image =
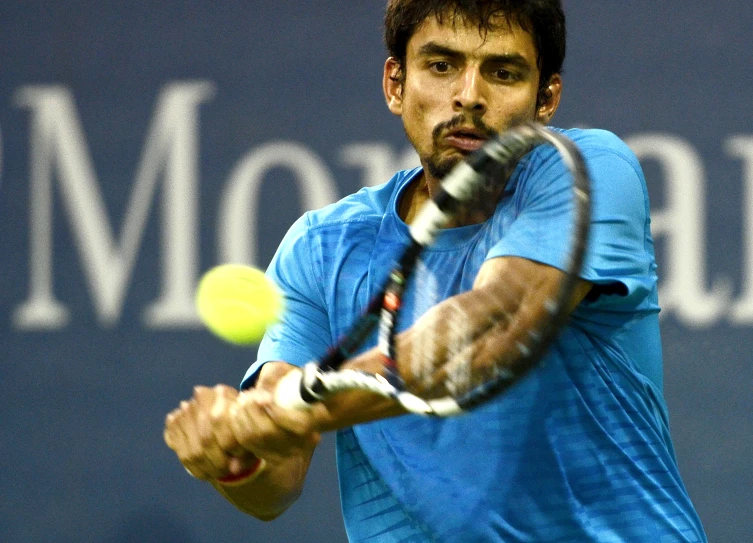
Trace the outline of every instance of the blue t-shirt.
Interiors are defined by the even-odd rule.
[[[669,434],[666,408],[662,394],[662,365],[655,268],[646,185],[638,160],[618,137],[602,130],[563,130],[582,150],[592,177],[593,213],[590,245],[582,277],[595,284],[594,293],[579,305],[568,324],[540,365],[508,391],[465,416],[437,420],[410,415],[357,426],[337,433],[337,459],[345,524],[350,541],[555,542],[644,542],[707,541],[680,477]],[[242,386],[249,386],[262,362],[279,359],[299,366],[317,357],[349,328],[378,288],[408,240],[408,229],[397,213],[400,193],[421,170],[400,171],[385,185],[365,189],[323,209],[307,213],[289,230],[267,272],[282,287],[288,303],[284,322],[270,330],[260,346],[258,361],[248,370]],[[486,223],[444,230],[422,257],[420,279],[409,288],[400,323],[404,329],[434,303],[470,288],[480,267],[489,257],[518,256],[563,268],[571,205],[570,177],[554,148],[542,145],[517,164],[494,215]]]

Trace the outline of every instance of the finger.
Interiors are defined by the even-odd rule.
[[[232,430],[231,421],[231,407],[238,396],[238,391],[222,385],[218,385],[214,390],[215,394],[209,413],[215,438],[220,448],[230,455],[242,455],[245,451],[240,445]]]
[[[197,430],[196,434],[201,453],[206,461],[213,468],[212,475],[220,475],[227,470],[229,457],[228,455],[218,442],[215,435],[214,422],[210,414],[204,410],[197,407],[196,418],[196,426]]]
[[[186,467],[201,479],[212,479],[226,474],[228,470],[229,457],[218,444],[215,438],[209,414],[206,409],[202,408],[195,399],[185,403],[181,406],[183,423],[179,426],[183,433],[186,446],[185,452],[179,456]]]
[[[177,418],[179,411],[178,409],[172,411],[166,416],[163,434],[163,438],[167,446],[171,449],[175,451],[180,447],[181,441],[179,441],[180,434],[177,432],[177,428],[178,423]]]
[[[215,405],[217,396],[230,400],[236,397],[240,393],[234,388],[222,384],[218,384],[213,387],[199,386],[194,387],[193,398],[197,404],[206,409],[210,409]]]
[[[257,389],[252,389],[240,395],[235,403],[231,407],[230,411],[231,421],[231,426],[235,438],[244,449],[252,452],[258,456],[266,449],[274,448],[274,442],[282,439],[285,435],[281,428],[277,428],[257,399],[261,392]]]
[[[257,409],[256,404],[249,398],[253,391],[247,391],[240,395],[232,405],[228,408],[229,414],[229,424],[234,438],[244,450],[258,455],[259,448],[257,427],[259,423],[259,418],[265,415]]]
[[[186,426],[193,426],[193,424],[189,402],[184,401],[180,403],[180,407],[169,414],[166,421],[166,440],[176,453],[180,461],[188,472],[193,476],[200,479],[208,479],[209,476],[198,459],[197,450],[190,436],[195,432]]]
[[[165,428],[163,434],[166,443],[176,454],[179,460],[186,470],[192,477],[200,479],[207,479],[208,475],[192,460],[191,449],[182,426],[183,422],[183,413],[181,409],[177,409],[167,415]]]
[[[268,392],[252,389],[241,394],[233,408],[232,426],[237,440],[244,448],[260,458],[267,460],[279,461],[305,446],[307,441],[286,428],[277,424],[270,416],[267,407],[271,400],[271,396]]]
[[[209,459],[217,469],[223,469],[227,464],[229,457],[234,456],[241,456],[246,453],[235,438],[230,425],[229,408],[235,400],[239,393],[237,389],[221,384],[211,388],[198,386],[194,390],[194,400],[202,413],[197,420],[199,425],[201,438]]]
[[[291,442],[299,446],[316,446],[321,440],[321,433],[316,428],[315,420],[313,418],[314,409],[302,411],[292,410],[282,408],[272,403],[264,407],[268,417],[279,427],[284,429],[293,438]],[[323,405],[315,406],[315,408],[323,408]]]

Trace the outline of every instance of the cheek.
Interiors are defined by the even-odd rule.
[[[441,119],[437,119],[436,106],[429,101],[415,94],[405,97],[403,104],[403,122],[406,132],[413,143],[418,145],[422,142],[431,140],[431,134],[434,127]]]
[[[499,131],[503,131],[508,128],[525,122],[535,120],[536,114],[536,106],[535,101],[531,101],[530,96],[526,94],[521,96],[508,95],[502,100],[497,101],[500,105],[492,115],[487,115],[487,118],[491,117],[495,118],[494,123]]]
[[[435,117],[441,116],[449,101],[447,97],[446,89],[433,82],[422,79],[414,79],[411,85],[406,86],[404,97],[404,113],[408,112],[416,120],[422,120],[429,122],[436,121]]]
[[[402,119],[403,123],[403,127],[407,138],[416,151],[421,156],[426,146],[426,139],[424,135],[426,131],[417,115],[416,109],[410,111],[407,115],[404,114]]]

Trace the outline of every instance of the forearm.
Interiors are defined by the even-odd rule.
[[[434,398],[459,395],[493,378],[496,371],[503,369],[515,375],[511,383],[525,375],[530,367],[525,356],[531,340],[552,318],[548,306],[557,296],[563,279],[562,270],[521,258],[507,257],[492,259],[483,265],[472,290],[451,297],[428,310],[407,330],[397,336],[395,348],[398,371],[408,390],[424,398]],[[401,409],[388,399],[379,399],[367,392],[360,395],[343,395],[342,404],[333,411],[335,423],[356,423],[401,414]],[[374,349],[350,360],[345,366],[371,373],[383,372],[382,355]],[[568,308],[568,313],[577,306],[590,290],[592,284],[581,280],[577,285]]]
[[[403,409],[390,400],[365,391],[353,391],[339,394],[327,400],[322,404],[314,404],[311,411],[319,431],[324,432],[333,431],[376,420],[400,415],[406,413]],[[256,386],[267,390],[273,393],[280,379],[290,371],[297,371],[294,366],[281,362],[269,362],[263,366]],[[372,373],[377,373],[383,370],[381,356],[376,347],[350,360],[345,364],[343,368],[355,369]]]
[[[373,393],[361,391],[353,391],[339,394],[325,402],[326,409],[317,414],[318,424],[322,431],[333,431],[372,421],[403,415],[407,412],[399,405],[390,399],[379,396]]]
[[[294,503],[300,495],[315,447],[313,445],[309,450],[277,462],[266,462],[260,473],[245,483],[241,481],[237,484],[223,484],[215,480],[210,481],[211,485],[227,500],[241,511],[264,521],[269,521],[275,519]]]
[[[533,323],[546,317],[542,309],[552,290],[559,284],[559,270],[522,259],[495,259],[484,265],[473,289],[439,304],[425,314],[410,329],[398,335],[396,348],[402,376],[411,388],[417,387],[421,393],[446,394],[443,383],[446,372],[443,365],[452,363],[452,350],[447,347],[451,338],[454,314],[463,310],[463,334],[470,342],[468,348],[476,363],[488,359],[490,366],[502,360],[514,363],[520,336],[535,328]],[[247,484],[229,486],[213,483],[219,492],[238,508],[262,520],[271,520],[281,514],[299,497],[316,443],[275,461],[268,457],[266,470]],[[405,410],[391,400],[366,391],[352,391],[339,394],[305,411],[315,432],[332,431],[363,423],[404,414]],[[276,411],[287,411],[276,406],[272,400],[278,383],[289,371],[298,371],[295,367],[283,362],[269,362],[262,367],[255,389],[268,394],[271,404],[266,404],[267,414],[273,418]],[[374,348],[347,361],[343,367],[377,374],[384,371],[381,352]],[[411,358],[418,356],[425,358],[431,369],[429,382],[407,371],[417,362]],[[579,286],[572,302],[572,308],[587,294],[590,285],[584,280]]]
[[[491,372],[503,365],[514,366],[521,357],[520,345],[524,345],[532,331],[536,331],[549,316],[546,305],[550,298],[554,298],[561,283],[562,272],[558,269],[521,258],[509,257],[492,259],[483,265],[472,290],[452,297],[438,304],[421,316],[411,327],[396,338],[396,349],[399,372],[409,389],[427,397],[446,396],[445,381],[457,362],[455,356],[464,364],[470,359],[477,381],[483,381],[487,372]],[[362,423],[404,414],[405,410],[391,400],[365,391],[341,393],[311,408],[319,431],[331,431]],[[342,368],[382,374],[384,370],[382,354],[374,348],[347,361]],[[263,366],[258,384],[273,393],[280,378],[294,368],[290,365],[274,362]],[[581,281],[576,289],[569,310],[574,309],[592,287],[587,281]]]

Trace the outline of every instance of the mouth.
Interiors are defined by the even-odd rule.
[[[487,134],[473,127],[460,127],[452,130],[444,136],[444,140],[452,147],[461,151],[472,152],[476,150],[482,146],[488,138]]]

